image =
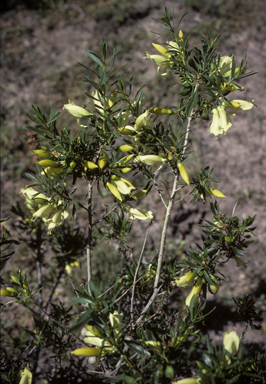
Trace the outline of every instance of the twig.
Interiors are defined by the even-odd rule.
[[[59,274],[53,287],[47,301],[45,306],[44,307],[45,310],[47,310],[48,306],[49,305],[53,295],[60,281],[61,277],[62,276],[64,272],[64,268],[62,268],[59,272]]]
[[[93,223],[93,226],[97,225],[99,223],[111,214],[118,206],[118,204],[116,204],[109,213],[104,216],[103,216],[97,221]]]
[[[178,176],[179,175],[175,174],[173,186],[171,195],[168,204],[165,216],[165,218],[161,237],[160,248],[158,257],[158,261],[156,275],[154,283],[154,291],[152,295],[136,323],[137,325],[141,321],[144,315],[148,310],[157,296],[159,292],[158,284],[160,279],[162,264],[163,261],[166,242],[166,237],[168,224],[170,219],[172,209],[174,202],[175,196],[179,188],[177,188]],[[188,139],[193,115],[193,108],[188,118],[184,143],[184,147],[183,154],[184,154],[188,143]],[[194,95],[196,93],[200,83],[196,83],[194,91]]]
[[[135,273],[133,283],[132,295],[131,300],[131,305],[130,309],[131,315],[131,320],[133,321],[134,316],[133,315],[133,310],[134,298],[136,282],[137,277],[141,263],[143,256],[145,247],[147,240],[148,235],[152,222],[153,221],[151,221],[147,230],[146,233],[141,252],[138,263]]]
[[[155,178],[154,177],[153,181],[155,185],[157,190],[162,202],[164,205],[167,210],[167,206],[164,200],[160,190],[157,182]]]
[[[90,284],[89,284],[92,279],[92,269],[91,264],[92,248],[91,243],[92,245],[92,190],[93,184],[90,180],[88,183],[88,231],[87,250],[87,267],[88,287],[88,291],[90,294]]]

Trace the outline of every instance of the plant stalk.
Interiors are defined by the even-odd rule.
[[[89,284],[92,279],[92,268],[91,264],[92,250],[92,190],[93,184],[90,180],[88,183],[88,230],[87,249],[87,269],[88,287],[88,291],[90,294],[90,284]]]

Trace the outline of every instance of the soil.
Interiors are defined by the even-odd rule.
[[[121,65],[126,63],[125,76],[134,75],[134,92],[143,82],[147,83],[144,93],[149,104],[164,106],[171,105],[171,99],[175,97],[176,89],[169,80],[160,79],[154,65],[148,60],[143,60],[144,53],[153,51],[151,44],[156,37],[151,31],[163,31],[155,19],[162,17],[165,8],[174,9],[177,20],[185,11],[189,12],[181,24],[182,31],[186,34],[191,33],[193,43],[198,42],[197,34],[209,30],[212,36],[221,33],[221,55],[234,55],[238,64],[247,52],[249,69],[259,73],[240,82],[247,92],[236,95],[236,99],[254,100],[257,106],[250,111],[240,113],[233,118],[233,125],[228,134],[216,140],[209,132],[209,122],[193,126],[194,139],[191,147],[195,153],[190,166],[191,173],[208,165],[215,168],[214,176],[222,182],[218,188],[226,195],[226,199],[219,201],[222,212],[231,215],[236,203],[235,214],[244,218],[256,214],[256,241],[250,246],[246,259],[249,268],[232,266],[223,268],[228,278],[218,293],[218,305],[224,316],[215,324],[209,324],[209,335],[215,340],[225,330],[229,331],[235,328],[239,334],[245,325],[228,317],[230,296],[243,295],[246,291],[260,303],[262,331],[247,332],[246,341],[265,352],[266,330],[266,264],[266,137],[264,125],[266,117],[266,101],[265,97],[266,81],[266,5],[264,0],[252,1],[252,8],[243,0],[229,2],[205,0],[161,1],[157,0],[117,1],[106,0],[94,1],[78,0],[74,2],[51,1],[52,7],[36,9],[36,3],[12,1],[9,9],[2,9],[1,26],[2,59],[1,74],[2,91],[1,98],[1,142],[2,218],[9,215],[10,205],[18,199],[18,191],[28,183],[24,172],[34,172],[34,157],[27,143],[23,128],[30,123],[25,113],[30,113],[30,105],[36,105],[48,109],[53,102],[59,111],[69,98],[81,106],[86,101],[83,92],[88,90],[87,84],[82,82],[83,70],[76,62],[88,63],[84,48],[96,50],[104,36],[111,48],[121,44]],[[200,240],[199,224],[203,218],[210,218],[209,205],[198,202],[191,205],[187,201],[174,213],[169,231],[172,243],[177,248],[184,239],[188,248],[192,242]],[[153,244],[157,242],[156,235],[161,224],[160,219],[161,213],[154,202],[149,201],[149,209],[153,210],[157,218],[151,235]]]

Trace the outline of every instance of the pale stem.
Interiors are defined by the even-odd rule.
[[[143,310],[141,315],[135,324],[137,324],[141,321],[144,315],[150,307],[157,296],[159,292],[160,287],[158,287],[161,273],[162,264],[164,257],[168,224],[170,219],[171,213],[173,207],[175,196],[177,192],[178,175],[176,173],[174,180],[172,191],[166,211],[164,223],[162,233],[158,258],[157,268],[156,275],[154,283],[154,291],[152,295],[147,304]],[[192,120],[193,110],[192,110],[188,118],[184,143],[184,149],[183,153],[184,155],[188,142],[189,132]],[[195,94],[200,84],[196,82],[194,92]]]
[[[88,287],[88,291],[90,294],[90,287],[89,283],[92,279],[92,268],[91,264],[92,250],[92,188],[93,184],[90,180],[88,183],[88,230],[87,249],[87,269]]]
[[[152,222],[150,222],[150,224],[147,230],[144,241],[143,245],[139,259],[137,267],[135,273],[134,277],[132,293],[131,302],[131,310],[130,308],[131,315],[131,319],[133,322],[133,311],[134,299],[135,289],[137,277],[141,263],[144,254],[145,246],[147,241],[148,235]]]

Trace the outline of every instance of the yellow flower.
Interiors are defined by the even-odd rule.
[[[114,336],[117,338],[120,337],[122,329],[122,323],[124,314],[123,316],[122,312],[120,315],[117,311],[114,311],[114,313],[110,313],[109,316],[110,322],[113,329]]]
[[[180,287],[185,287],[191,282],[195,279],[196,275],[196,273],[192,272],[187,272],[185,275],[175,279],[175,284]]]
[[[44,169],[41,173],[42,175],[49,174],[61,173],[64,170],[61,168],[48,167]]]
[[[185,167],[184,166],[182,162],[178,160],[177,165],[178,168],[181,176],[185,182],[189,185],[190,184],[188,174]]]
[[[168,115],[175,113],[172,110],[168,109],[161,108],[159,107],[154,107],[156,108],[151,108],[150,107],[149,112],[152,113],[159,115],[170,114]]]
[[[115,186],[112,184],[108,182],[106,184],[107,187],[114,196],[121,201],[122,201],[122,197],[120,193],[116,187],[117,186]]]
[[[228,77],[230,76],[231,72],[233,57],[234,56],[228,57],[230,56],[224,56],[220,58],[219,66],[218,68],[220,72],[223,76]],[[235,73],[240,69],[238,68],[236,68]]]
[[[100,348],[83,348],[72,351],[71,353],[79,356],[95,356],[101,354],[101,347],[103,350],[102,355],[104,355],[108,352],[111,353],[116,351],[116,347],[112,345],[109,341],[105,340],[104,339],[99,329],[96,327],[90,325],[86,325],[87,330],[85,334],[84,342],[90,344],[94,345]],[[109,318],[113,332],[114,337],[116,340],[120,338],[122,330],[122,323],[124,314],[114,311],[114,313],[110,313]]]
[[[6,289],[1,289],[0,291],[0,295],[3,296],[12,297],[17,296],[19,292],[15,289],[11,287],[6,287]]]
[[[135,219],[144,220],[152,220],[154,219],[152,211],[150,211],[146,212],[139,209],[131,208],[128,211],[128,215],[130,219],[135,220]]]
[[[125,144],[127,145],[123,145],[119,147],[119,150],[122,152],[128,152],[133,150],[134,148],[135,150],[135,146],[129,145]]]
[[[196,283],[191,292],[188,296],[186,300],[186,304],[189,308],[191,302],[194,296],[194,303],[193,305],[195,306],[197,302],[197,299],[200,293],[203,283],[205,282],[203,278],[198,278],[198,281],[197,279]]]
[[[119,177],[115,175],[112,175],[111,178],[111,180],[115,183],[117,188],[120,193],[125,194],[130,194],[132,190],[135,190],[135,187],[127,180],[123,178]]]
[[[148,120],[149,111],[147,111],[138,116],[135,123],[135,129],[138,131],[142,129],[140,128],[149,129],[153,129],[154,125],[154,123]]]
[[[240,342],[240,340],[236,332],[234,331],[229,332],[231,333],[226,332],[224,333],[223,338],[223,346],[225,350],[229,352],[232,357],[236,354],[239,348]],[[231,361],[227,355],[225,357],[228,364],[230,364]]]
[[[19,384],[31,384],[32,382],[32,374],[28,368],[29,367],[25,367],[20,373],[21,378]]]
[[[38,156],[45,159],[51,159],[53,158],[52,154],[44,150],[33,150],[34,153]]]
[[[60,167],[60,164],[56,161],[48,159],[43,159],[45,160],[42,160],[36,163],[39,164],[41,166],[47,167],[51,167],[56,168]]]
[[[77,356],[96,356],[100,354],[101,353],[101,349],[95,348],[82,348],[72,351],[71,353]]]
[[[234,116],[241,110],[247,110],[251,109],[255,105],[253,101],[249,102],[244,100],[234,100],[229,102],[232,104],[227,104],[228,112],[230,115]]]
[[[162,157],[155,155],[141,155],[136,157],[136,160],[140,161],[148,165],[153,165],[158,163],[162,163],[163,161]]]
[[[224,102],[216,108],[212,109],[213,119],[210,128],[210,133],[212,133],[216,136],[223,133],[226,133],[231,126],[232,126],[231,121],[231,116],[235,116],[240,110],[247,110],[251,109],[255,105],[252,101],[250,102],[242,100],[234,100],[230,102],[231,104]],[[226,112],[229,114],[227,116]],[[226,107],[226,111],[225,110]]]
[[[23,189],[20,190],[20,191],[26,198],[26,199],[34,202],[38,204],[43,204],[45,203],[50,199],[42,193],[39,192],[35,190],[31,187]]]
[[[102,169],[106,166],[108,162],[108,158],[106,154],[103,154],[101,157],[100,161],[99,162],[99,167]]]
[[[90,112],[83,108],[75,105],[74,103],[69,103],[71,104],[65,104],[63,109],[67,110],[70,114],[74,116],[79,118],[92,115]]]
[[[184,378],[186,379],[182,379],[177,381],[172,382],[172,384],[200,384],[200,379],[194,378]]]
[[[65,269],[68,275],[71,275],[72,270],[74,266],[79,266],[79,263],[77,261],[73,261],[75,262],[72,262],[68,264],[66,264]]]
[[[225,108],[222,106],[217,106],[219,107],[213,109],[212,112],[213,116],[213,120],[210,127],[210,133],[215,134],[213,135],[217,136],[220,134],[226,133],[231,126],[232,126],[230,117],[226,115]]]
[[[57,205],[53,204],[48,204],[43,206],[33,214],[33,217],[38,218],[42,218],[43,222],[47,226],[49,231],[58,226],[62,225],[64,221],[68,216],[68,212],[64,210],[63,206],[61,204]]]
[[[215,196],[219,198],[224,198],[226,197],[223,193],[216,189],[210,188],[211,189],[211,193]]]

